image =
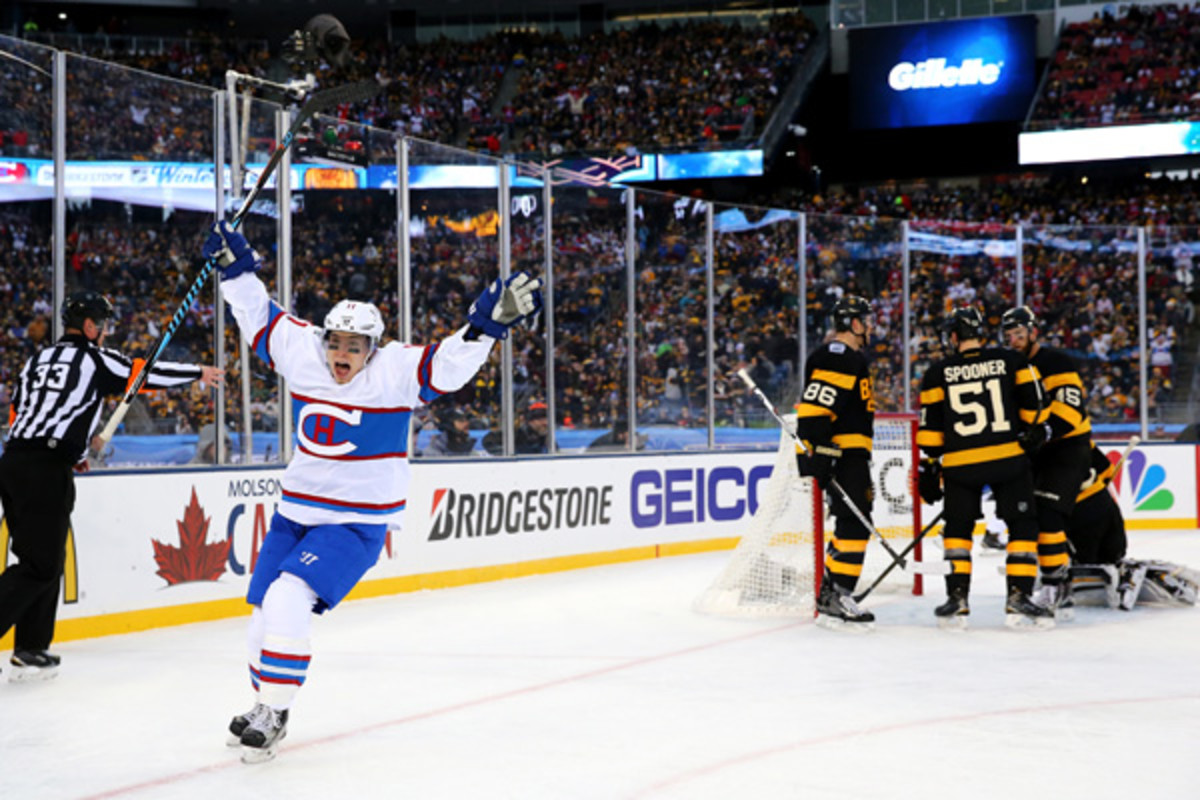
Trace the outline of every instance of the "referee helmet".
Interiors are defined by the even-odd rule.
[[[97,325],[102,327],[105,321],[114,317],[114,310],[110,301],[103,294],[90,290],[82,290],[74,293],[66,300],[62,307],[61,318],[64,328],[80,330],[87,319],[91,319]]]

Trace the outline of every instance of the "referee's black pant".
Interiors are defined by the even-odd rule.
[[[0,573],[0,638],[15,626],[14,649],[40,651],[48,649],[53,638],[60,585],[64,568],[67,536],[75,498],[75,490],[72,466],[64,463],[61,454],[48,450],[17,450],[9,448],[0,457],[0,498],[14,553],[19,562]],[[6,556],[0,552],[0,566]]]

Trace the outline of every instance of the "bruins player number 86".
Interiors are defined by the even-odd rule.
[[[849,500],[870,520],[872,486],[869,465],[872,445],[875,405],[865,348],[871,329],[871,303],[859,296],[846,295],[831,309],[835,335],[807,358],[804,385],[797,411],[797,433],[807,449],[796,448],[800,475],[812,476],[823,489],[835,478]],[[851,626],[862,630],[873,627],[874,615],[860,608],[851,597],[863,568],[865,552],[871,532],[837,491],[831,494],[831,509],[836,521],[835,532],[828,545],[817,605],[817,623],[828,628]]]

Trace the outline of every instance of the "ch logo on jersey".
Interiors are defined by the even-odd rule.
[[[357,427],[361,424],[363,412],[358,409],[351,410],[331,405],[319,403],[307,403],[299,413],[297,423],[297,435],[304,449],[317,456],[332,457],[348,455],[357,449],[357,445],[348,440],[343,425]]]

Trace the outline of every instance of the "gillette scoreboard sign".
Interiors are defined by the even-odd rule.
[[[1026,115],[1036,87],[1035,64],[1036,18],[1025,15],[896,26],[861,28],[850,31],[850,104],[852,128],[869,129],[935,126],[1020,120]]]

